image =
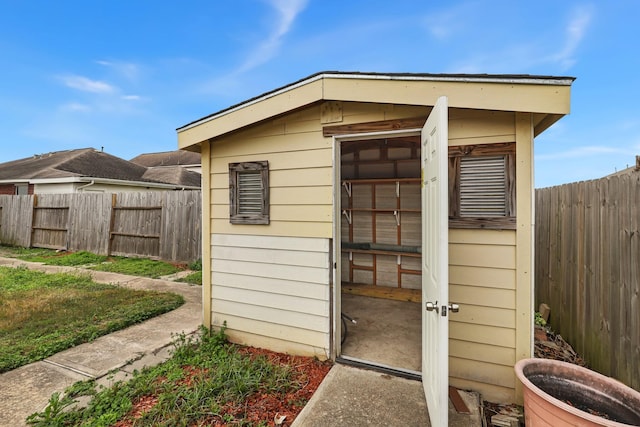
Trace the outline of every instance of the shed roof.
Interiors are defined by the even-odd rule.
[[[516,74],[447,74],[354,72],[324,71],[310,76],[229,107],[191,122],[177,129],[179,148],[197,151],[200,143],[207,140],[275,116],[324,100],[399,104],[410,105],[433,105],[439,96],[448,95],[450,107],[495,110],[533,112],[536,116],[536,134],[540,132],[569,112],[569,92],[575,77]]]

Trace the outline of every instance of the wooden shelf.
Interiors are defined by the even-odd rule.
[[[416,258],[421,258],[421,253],[410,252],[396,251],[391,251],[371,249],[360,249],[342,248],[342,252],[347,252],[367,254],[380,255],[405,256]]]
[[[421,290],[417,289],[405,289],[371,285],[354,283],[342,283],[342,293],[356,295],[379,298],[390,299],[400,301],[408,301],[417,303],[421,303]]]
[[[368,212],[389,213],[402,212],[415,213],[419,213],[422,211],[419,209],[405,209],[401,208],[397,209],[390,209],[358,208],[344,208],[343,211],[358,212]]]
[[[361,179],[343,180],[342,183],[361,184],[386,184],[398,182],[405,183],[411,183],[420,184],[420,178],[385,178],[373,179]]]
[[[365,179],[343,180],[341,187],[342,238],[344,245],[342,249],[342,280],[347,283],[360,283],[384,289],[396,289],[415,288],[420,285],[420,266],[421,254],[414,250],[421,246],[421,195],[420,178],[383,178],[379,179]]]

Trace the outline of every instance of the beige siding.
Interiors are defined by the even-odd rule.
[[[255,345],[266,342],[272,348],[277,348],[283,351],[294,351],[321,357],[328,357],[329,347],[329,239],[314,239],[252,235],[235,235],[212,234],[211,292],[212,324],[219,327],[226,321],[228,336],[234,341]]]
[[[516,361],[517,325],[516,294],[518,252],[516,231],[510,230],[475,230],[451,229],[449,233],[449,259],[450,301],[461,304],[461,311],[450,316],[450,383],[455,386],[479,390],[487,400],[509,402],[516,398],[516,383],[513,367]],[[515,117],[514,113],[471,110],[452,110],[450,114],[449,131],[449,145],[462,145],[512,142],[516,141]],[[527,164],[532,159],[524,159]]]
[[[75,187],[78,186],[74,183],[62,183],[58,184],[34,184],[34,194],[59,194],[72,193],[76,192]]]
[[[450,317],[450,382],[458,386],[473,384],[473,388],[482,392],[484,398],[510,402],[515,396],[515,381],[512,368],[515,363],[516,325],[516,261],[515,231],[481,230],[450,230],[449,236],[450,240],[450,301],[461,304],[461,311]]]
[[[211,152],[211,230],[216,233],[332,238],[332,183],[333,179],[332,158],[332,139],[322,137],[319,106],[313,106],[304,110],[259,125],[213,142]],[[228,164],[232,162],[253,161],[266,159],[269,163],[270,197],[270,225],[238,225],[229,223]]]

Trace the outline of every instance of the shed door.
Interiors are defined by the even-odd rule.
[[[432,426],[448,426],[448,196],[448,98],[443,96],[438,99],[422,130],[421,138],[422,186],[422,301],[424,308],[422,315],[422,378],[430,419]]]

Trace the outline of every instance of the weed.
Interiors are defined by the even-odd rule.
[[[41,427],[51,427],[63,425],[63,421],[65,417],[65,409],[75,402],[67,396],[61,398],[59,393],[55,392],[49,399],[47,407],[42,412],[33,414],[28,417],[26,421],[30,425]]]
[[[180,335],[175,337],[172,358],[160,365],[135,372],[133,377],[128,383],[118,382],[113,387],[96,392],[86,408],[75,408],[62,414],[57,414],[56,401],[50,401],[50,406],[41,413],[31,415],[30,419],[44,419],[55,412],[57,425],[104,425],[121,420],[133,421],[130,412],[134,402],[147,401],[153,402],[145,411],[136,415],[135,426],[173,426],[202,425],[216,419],[240,426],[255,426],[268,425],[263,422],[252,422],[244,418],[244,401],[248,396],[260,392],[286,393],[295,386],[291,379],[291,367],[271,363],[264,357],[253,358],[241,352],[238,347],[227,342],[224,333],[224,328],[215,333],[202,328],[197,336]],[[239,408],[232,413],[224,413],[223,408]]]
[[[195,261],[189,264],[188,266],[190,270],[199,271],[203,270],[202,269],[202,259],[200,258]]]
[[[82,396],[91,396],[96,394],[96,385],[95,380],[88,380],[84,381],[79,381],[75,383],[69,387],[65,390],[65,394],[72,398]]]
[[[535,325],[543,327],[545,327],[547,324],[546,320],[542,317],[541,313],[537,312],[535,312],[535,316],[534,321]]]

